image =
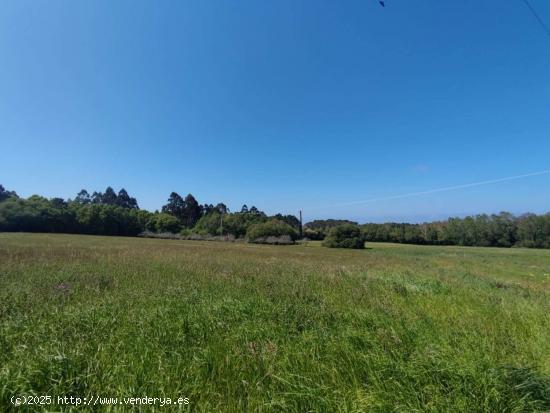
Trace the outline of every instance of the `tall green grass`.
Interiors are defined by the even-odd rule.
[[[10,402],[11,395],[39,395],[188,397],[191,403],[180,411],[341,412],[511,412],[550,411],[550,251],[538,250],[415,246],[375,244],[358,251],[316,248],[314,244],[282,247],[241,244],[65,235],[0,234],[0,411],[43,411],[39,408],[15,408]],[[128,411],[127,407],[79,408],[73,411]],[[50,411],[70,411],[68,407],[50,406]],[[156,411],[179,411],[172,407],[156,407]]]

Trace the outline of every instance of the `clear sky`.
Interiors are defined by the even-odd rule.
[[[82,187],[91,191],[125,187],[144,209],[159,209],[171,191],[194,194],[200,203],[224,202],[232,209],[251,204],[270,213],[304,211],[305,218],[349,218],[366,221],[434,219],[459,214],[489,212],[545,212],[550,210],[550,174],[448,191],[360,204],[348,203],[477,182],[550,169],[550,39],[521,0],[410,1],[388,0],[384,9],[374,0],[327,1],[313,0],[88,1],[4,0],[0,9],[0,183],[26,197],[34,193],[72,198]],[[541,17],[550,24],[550,1],[529,0]]]

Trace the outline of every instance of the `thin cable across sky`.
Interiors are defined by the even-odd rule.
[[[526,178],[541,175],[550,174],[550,169],[525,174],[506,177],[458,185],[439,188],[423,191],[401,194],[385,197],[374,198],[343,203],[330,205],[329,206],[308,208],[308,210],[313,210],[337,207],[359,205],[383,201],[407,198],[442,192],[462,189],[503,182]]]
[[[528,0],[523,0],[524,4],[526,5],[533,15],[541,27],[546,33],[550,38],[550,29],[546,24],[538,13],[529,2]]]

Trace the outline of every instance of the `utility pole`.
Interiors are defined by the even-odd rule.
[[[302,210],[299,211],[300,221],[300,239],[304,238],[303,237],[303,233],[302,216]]]
[[[221,211],[220,218],[220,236],[223,236],[223,211]]]

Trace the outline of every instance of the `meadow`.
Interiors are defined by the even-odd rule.
[[[550,250],[422,246],[370,243],[365,250],[326,249],[315,243],[288,246],[71,235],[0,233],[0,411],[130,411],[126,406],[65,407],[13,406],[9,399],[15,395],[135,397],[188,397],[190,404],[178,407],[143,407],[134,411],[253,412],[510,412],[550,411]]]

